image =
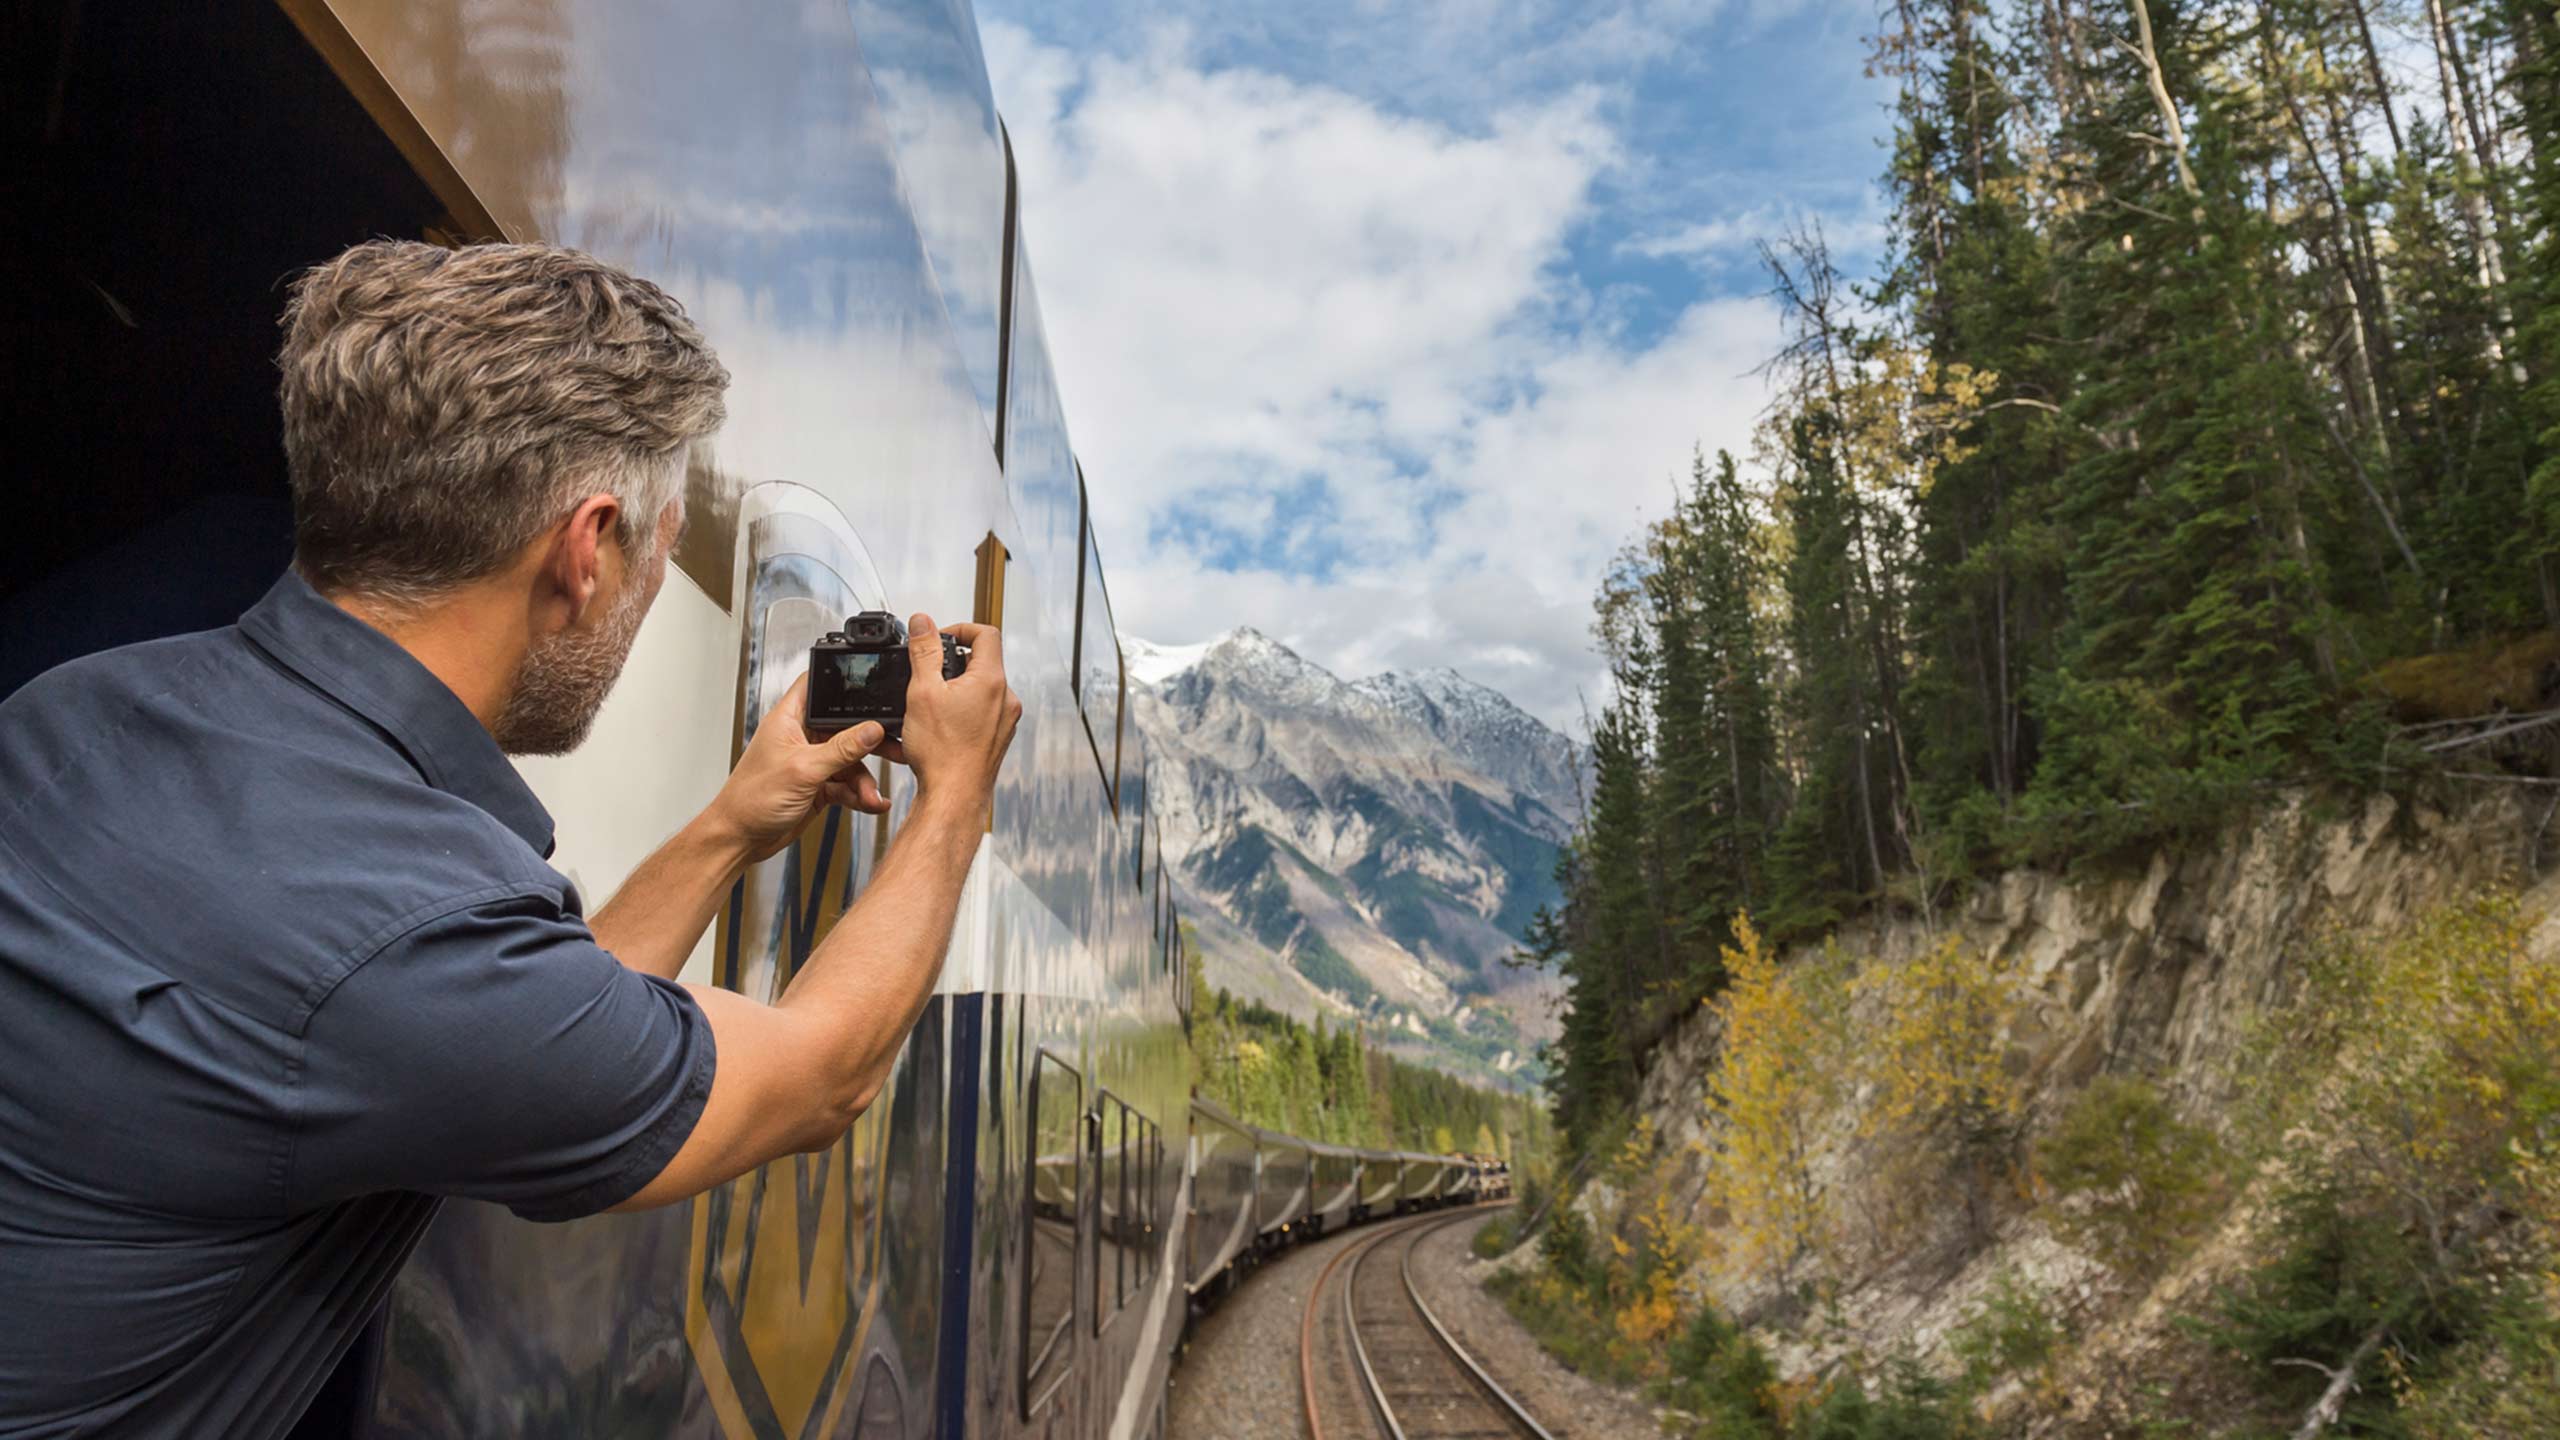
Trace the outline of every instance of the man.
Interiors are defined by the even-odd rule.
[[[868,725],[813,744],[795,690],[766,718],[722,791],[590,920],[549,856],[551,822],[505,756],[567,752],[585,736],[667,571],[689,447],[720,424],[727,376],[678,304],[654,286],[577,253],[535,246],[437,247],[387,242],[359,246],[300,279],[286,312],[280,395],[297,534],[295,567],[235,627],[98,654],[49,672],[0,705],[0,1434],[271,1437],[286,1433],[368,1321],[444,1196],[486,1198],[540,1221],[676,1203],[781,1155],[830,1145],[873,1099],[932,989],[994,782],[1019,716],[992,629],[952,626],[974,650],[966,675],[942,679],[939,631],[920,615],[902,749]],[[916,806],[868,889],[774,1006],[672,980],[741,869],[782,849],[822,804],[884,808],[864,759],[879,748],[916,771]]]

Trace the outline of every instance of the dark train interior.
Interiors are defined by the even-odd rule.
[[[438,225],[442,207],[278,5],[36,0],[11,8],[1,60],[9,224],[0,228],[0,301],[10,339],[5,380],[18,518],[0,531],[0,697],[52,665],[99,648],[228,623],[260,595],[290,557],[290,516],[274,397],[273,357],[287,281],[298,269],[368,236],[420,236]]]

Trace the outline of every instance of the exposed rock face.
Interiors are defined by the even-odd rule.
[[[1867,920],[1843,928],[1836,943],[1863,967],[1905,965],[1948,931],[2010,964],[2025,1000],[2009,1039],[2009,1067],[2024,1080],[2029,1131],[2042,1130],[2090,1079],[2107,1072],[2135,1073],[2157,1080],[2189,1119],[2215,1124],[2247,1057],[2253,1023],[2293,994],[2298,964],[2334,928],[2379,936],[2432,905],[2482,887],[2530,882],[2542,807],[2501,789],[2454,811],[2376,798],[2351,817],[2323,816],[2300,800],[2275,808],[2219,845],[2156,860],[2142,875],[2080,882],[2022,870],[1983,888],[1933,936],[1917,916]],[[1951,1196],[1933,1232],[1888,1251],[1841,1246],[1853,1263],[1837,1280],[1840,1330],[1819,1343],[1792,1328],[1770,1334],[1774,1354],[1789,1373],[1809,1373],[1846,1350],[1933,1356],[2003,1272],[2069,1305],[2088,1303],[2100,1279],[2096,1267],[2016,1208],[1986,1235],[1962,1235]],[[1639,1110],[1657,1138],[1659,1189],[1585,1205],[1594,1220],[1634,1235],[1633,1215],[1660,1192],[1711,1234],[1721,1221],[1701,1204],[1718,1143],[1706,1088],[1720,1039],[1715,1016],[1703,1010],[1676,1029],[1650,1059]],[[2104,1320],[2124,1332],[2122,1345],[2083,1347],[2123,1365],[2140,1354],[2174,1307],[2213,1278],[2197,1267],[2164,1277],[2145,1303]],[[1848,1197],[1877,1186],[1876,1155],[1843,1114],[1825,1131],[1815,1169],[1825,1193]],[[1784,1308],[1767,1288],[1724,1270],[1711,1258],[1692,1271],[1691,1284],[1729,1314],[1765,1318]]]
[[[1523,1032],[1547,1021],[1543,1004],[1469,1005],[1469,999],[1520,985],[1501,965],[1537,907],[1554,899],[1553,862],[1579,811],[1578,748],[1497,693],[1448,670],[1385,674],[1347,683],[1270,638],[1246,628],[1208,645],[1177,649],[1130,642],[1131,715],[1152,743],[1151,787],[1164,825],[1163,843],[1218,982],[1297,1012],[1363,1013],[1440,1047],[1463,1068],[1517,1071]]]

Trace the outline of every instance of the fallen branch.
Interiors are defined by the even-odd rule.
[[[2289,1440],[2312,1440],[2337,1419],[2347,1396],[2357,1390],[2356,1375],[2359,1368],[2379,1348],[2388,1324],[2375,1326],[2341,1365],[2333,1369],[2306,1359],[2278,1359],[2277,1365],[2294,1365],[2321,1371],[2331,1377],[2329,1385],[2293,1433]]]
[[[2560,722],[2560,708],[2535,713],[2503,725],[2478,733],[2430,743],[2423,747],[2428,753],[2438,753],[2463,748],[2525,731]]]

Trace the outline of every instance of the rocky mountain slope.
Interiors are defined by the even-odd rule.
[[[2286,1167],[2304,1174],[2299,1152],[2346,1151],[2309,1121],[2272,1144],[2276,1158],[2255,1169],[2240,1116],[2266,1104],[2263,1068],[2282,1064],[2312,1019],[2298,998],[2342,945],[2385,945],[2438,908],[2488,890],[2526,888],[2525,914],[2550,916],[2560,892],[2540,843],[2548,805],[2502,792],[2442,804],[2378,798],[2343,816],[2298,799],[2139,873],[2077,879],[2021,870],[1982,887],[1954,914],[1868,917],[1782,957],[1777,970],[1840,1005],[1852,1043],[1872,1049],[1896,1032],[1890,1007],[1928,1000],[1892,988],[1897,974],[1946,975],[1946,954],[1983,956],[1989,981],[2004,996],[1989,1082],[2011,1094],[1988,1130],[1923,1132],[1919,1144],[1896,1142],[1871,1078],[1790,1090],[1785,1076],[1720,1099],[1728,1021],[1713,1008],[1698,1009],[1650,1057],[1629,1142],[1588,1171],[1573,1208],[1619,1249],[1663,1257],[1665,1307],[1707,1305],[1749,1327],[1787,1383],[1812,1390],[1876,1356],[1908,1356],[1941,1376],[1984,1365],[1984,1336],[2026,1318],[2033,1358],[1978,1401],[1999,1435],[2223,1434],[2209,1411],[2265,1400],[2228,1377],[2260,1373],[2196,1340],[2195,1324],[2266,1263]],[[2158,1187],[2187,1177],[2168,1169],[2067,1199],[2053,1190],[2044,1139],[2077,1121],[2107,1078],[2157,1088],[2167,1118],[2148,1119],[2220,1148],[2210,1188],[2185,1196]],[[1778,1265],[1724,1178],[1738,1162],[1736,1109],[1779,1093],[1797,1106],[1787,1128],[1800,1142],[1787,1263]],[[2175,1200],[2194,1209],[2184,1228],[2128,1261],[2093,1248],[2091,1216],[2122,1212],[2148,1223]],[[2141,1428],[2172,1411],[2216,1424],[2200,1431]],[[1965,1143],[1995,1157],[1979,1187],[1966,1179]],[[2156,1143],[2147,1130],[2107,1132],[2130,1155]],[[2560,947],[2560,926],[2544,922],[2534,952]],[[1812,1044],[1791,1063],[1818,1068]],[[1869,1077],[1850,1055],[1839,1072]]]
[[[1267,636],[1244,628],[1206,645],[1175,648],[1130,641],[1131,715],[1152,743],[1151,788],[1164,824],[1163,845],[1215,983],[1302,1016],[1354,1017],[1461,1071],[1520,1078],[1550,1017],[1539,985],[1502,965],[1537,907],[1554,899],[1553,863],[1579,809],[1578,747],[1497,693],[1447,669],[1342,680]]]

